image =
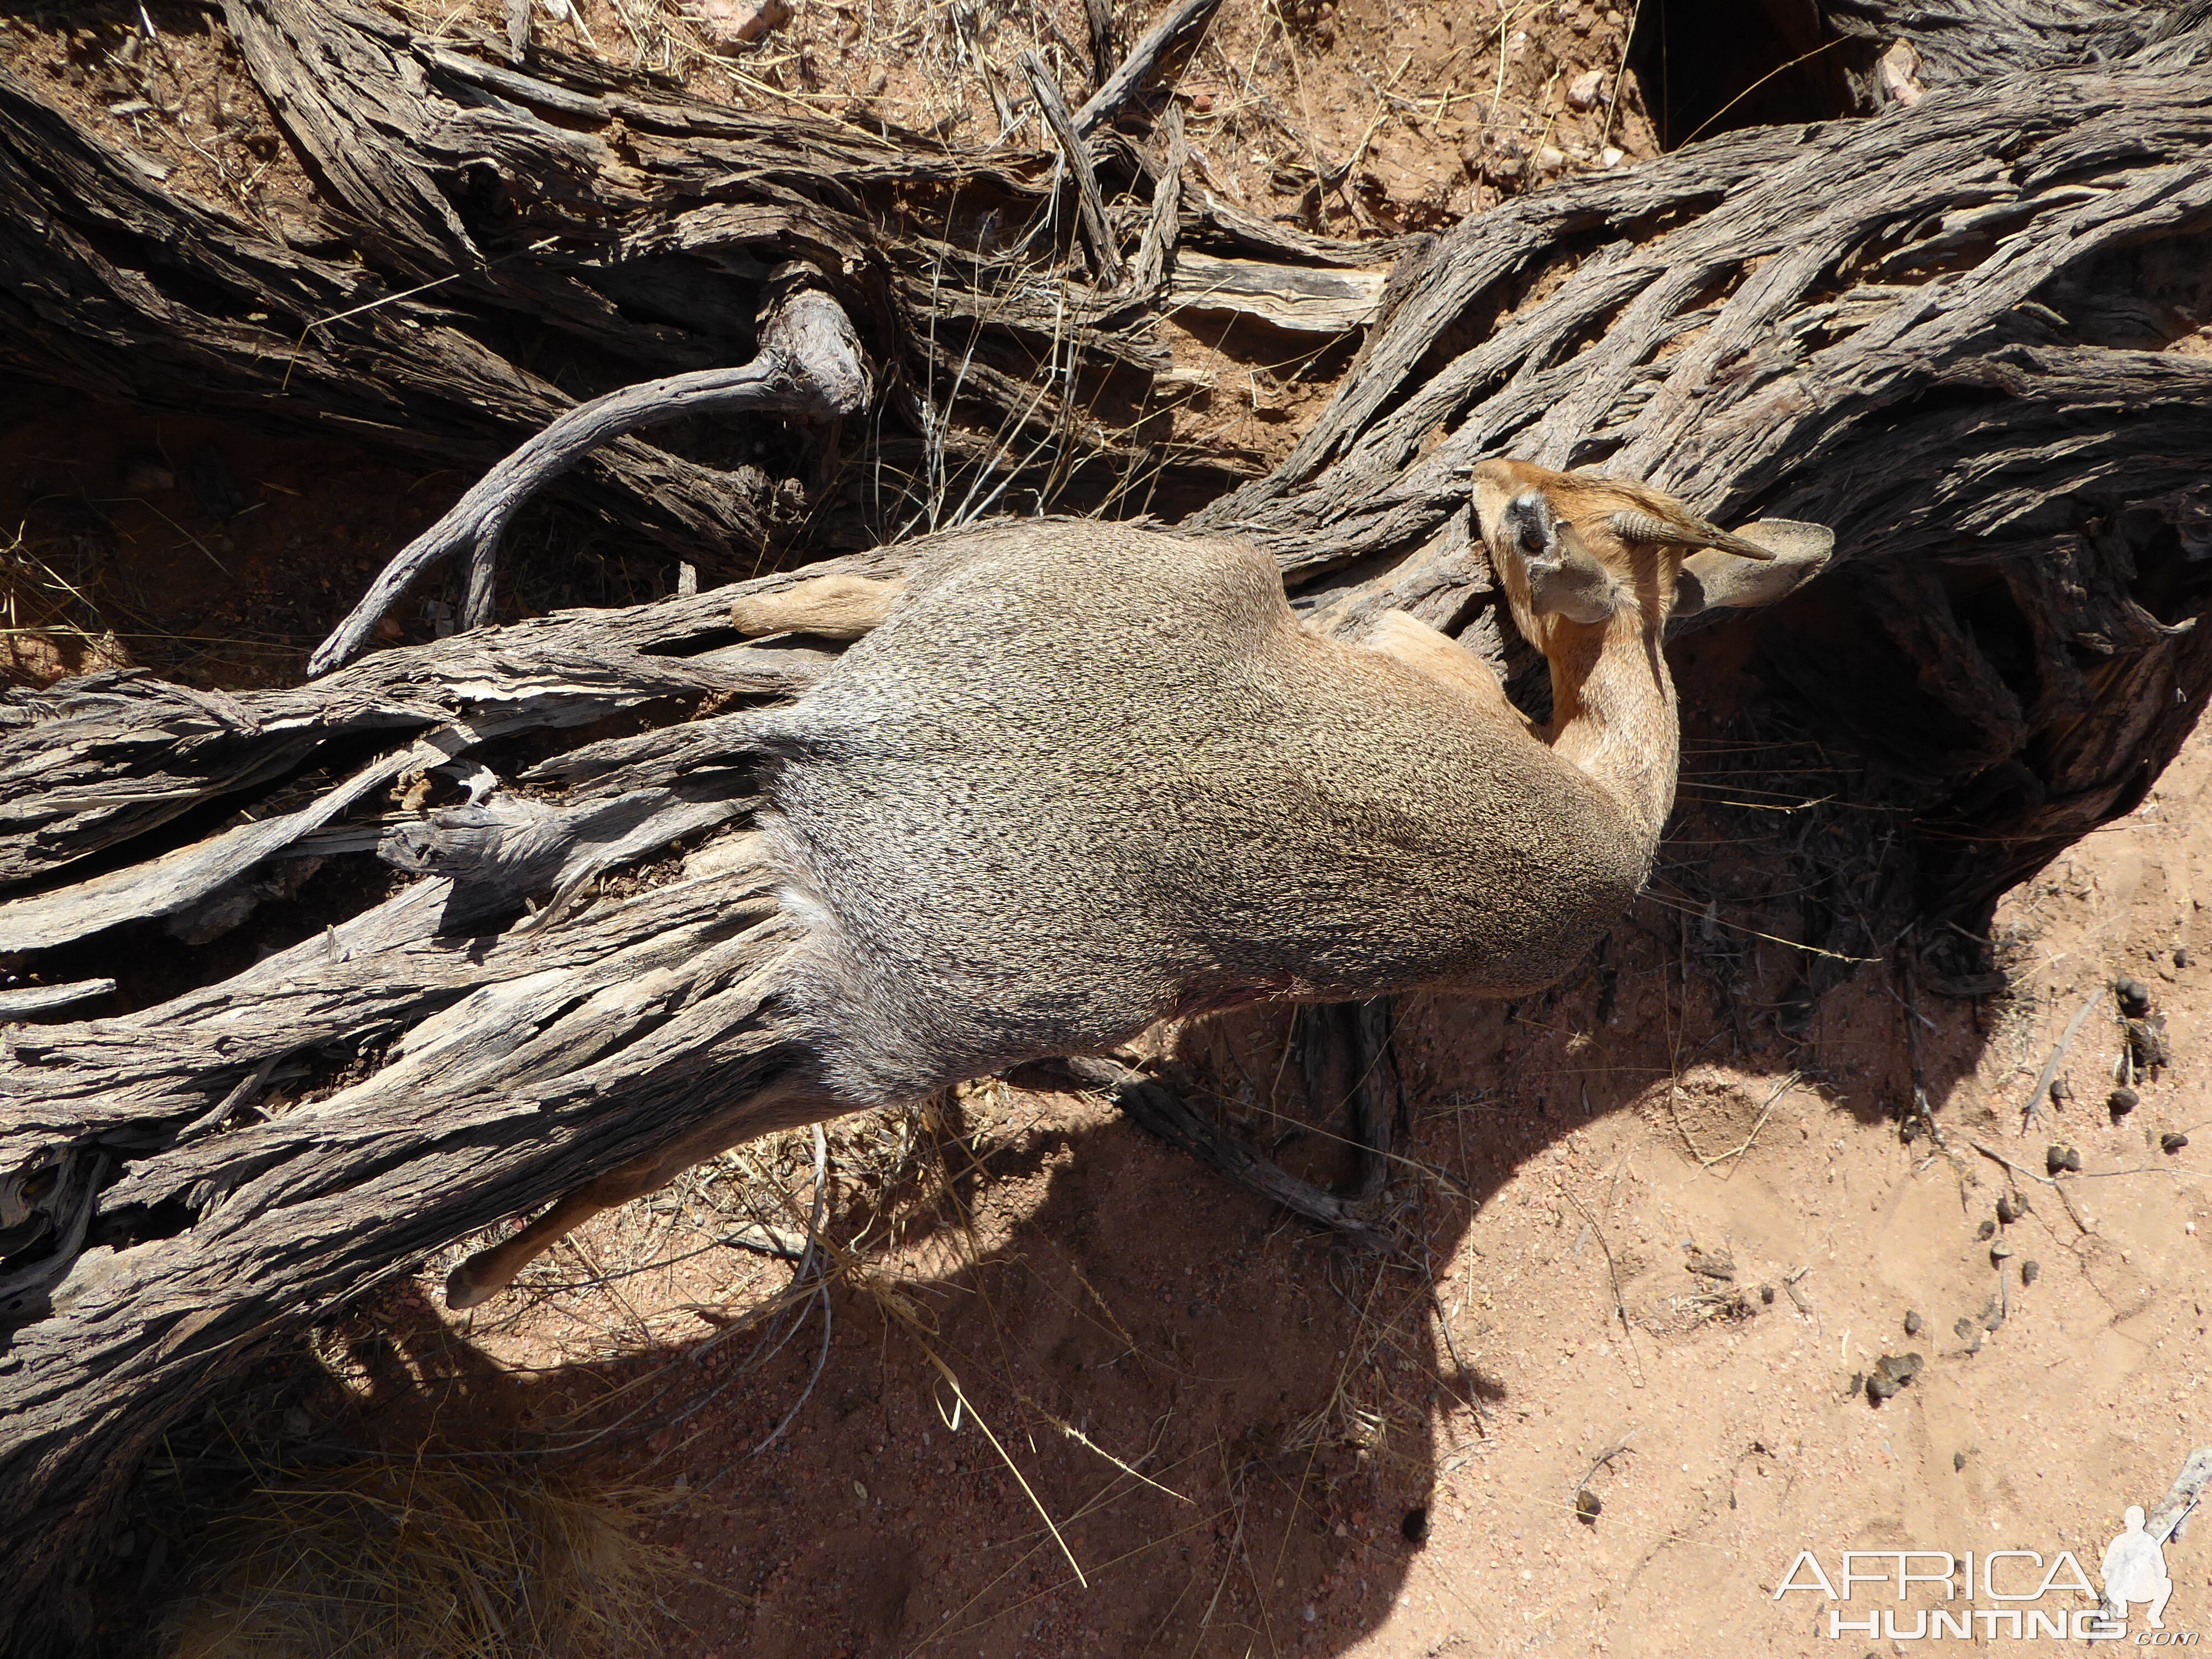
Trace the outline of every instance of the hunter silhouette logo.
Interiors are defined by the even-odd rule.
[[[2124,1530],[2109,1543],[2100,1563],[2105,1600],[2111,1619],[2125,1624],[2130,1602],[2147,1603],[2147,1623],[2152,1630],[2164,1630],[2162,1613],[2173,1587],[2166,1571],[2161,1540],[2145,1530],[2145,1510],[2133,1504],[2124,1511]]]

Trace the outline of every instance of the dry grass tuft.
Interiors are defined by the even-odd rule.
[[[129,665],[129,657],[114,632],[101,623],[94,601],[41,557],[19,526],[0,549],[0,684],[18,683],[39,688],[71,673]]]
[[[170,1659],[586,1659],[651,1650],[647,1615],[678,1564],[670,1553],[635,1535],[665,1500],[653,1491],[572,1483],[510,1458],[425,1462],[402,1456],[369,1456],[335,1467],[298,1472],[264,1484],[204,1537],[193,1592],[169,1614],[161,1650]]]

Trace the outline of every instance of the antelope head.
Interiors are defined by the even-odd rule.
[[[1784,520],[1759,520],[1729,532],[1668,496],[1626,481],[1551,471],[1516,460],[1492,459],[1473,469],[1474,503],[1478,523],[1522,633],[1547,653],[1560,630],[1605,626],[1626,613],[1656,633],[1668,618],[1717,606],[1753,608],[1775,602],[1808,580],[1826,564],[1834,536],[1824,526]]]

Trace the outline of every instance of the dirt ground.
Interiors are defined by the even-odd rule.
[[[472,1316],[438,1310],[441,1262],[361,1316],[331,1362],[369,1400],[390,1380],[372,1352],[460,1379],[501,1431],[601,1440],[605,1470],[663,1494],[648,1535],[678,1563],[656,1626],[661,1650],[704,1659],[1345,1655],[1900,1653],[1929,1593],[1831,1602],[1794,1563],[1839,1577],[1843,1551],[2027,1551],[2007,1591],[2072,1551],[2091,1577],[2128,1504],[2155,1504],[2205,1429],[2212,1091],[2198,1060],[2212,1018],[2210,733],[2191,743],[2143,804],[2005,897],[1984,942],[1832,928],[1829,957],[1793,946],[1811,875],[1860,860],[1855,899],[1883,915],[1888,826],[1738,762],[1756,682],[1715,672],[1729,706],[1691,713],[1681,812],[1651,894],[1568,986],[1514,1005],[1419,998],[1395,1011],[1408,1120],[1391,1198],[1396,1254],[1366,1256],[1226,1186],[1090,1099],[981,1085],[949,1102],[829,1126],[818,1190],[810,1135],[749,1146],[586,1230]],[[282,683],[384,559],[469,481],[396,471],[374,457],[28,388],[0,409],[0,489],[15,492],[0,565],[18,680],[132,658],[203,685]],[[1181,88],[1201,173],[1228,200],[1343,236],[1432,228],[1568,170],[1627,164],[1655,151],[1619,8],[1231,0]],[[992,81],[1030,46],[1079,94],[1086,61],[1084,8],[806,3],[752,44],[731,40],[750,4],[581,0],[569,37],[719,95],[997,143]],[[82,26],[15,8],[10,62],[111,112],[116,132],[240,213],[299,214],[313,187],[266,146],[200,13],[155,4],[171,55],[118,64],[107,10]],[[1349,1174],[1337,1099],[1309,1097],[1288,1016],[1276,1011],[1162,1034],[1163,1064],[1291,1168],[1318,1179]],[[1250,380],[1179,434],[1279,455],[1322,404],[1341,358],[1236,356],[1199,325],[1178,325],[1180,360]],[[523,607],[646,599],[673,580],[572,536],[514,585]],[[2127,1038],[2112,987],[2125,976],[2146,987],[2172,1053],[2124,1114],[2106,1107]],[[2168,1546],[2170,1630],[2212,1628],[2212,1551],[2201,1528]],[[787,1255],[820,1198],[825,1272],[796,1285]],[[403,7],[422,27],[494,26],[499,4]],[[1909,1354],[1919,1368],[1886,1400],[1867,1383]],[[2036,1085],[2067,1031],[2061,1103]],[[2079,1152],[2080,1172],[2045,1179],[2054,1143]],[[2063,1581],[2032,1608],[2087,1607]],[[1152,8],[1115,6],[1125,44]],[[441,626],[434,591],[406,636]],[[1898,1613],[1901,1632],[1828,1630]]]
[[[2154,1506],[2205,1431],[2212,1095],[2193,1060],[2211,1018],[2210,733],[2192,742],[2145,802],[2003,899],[1992,926],[2002,989],[1963,1000],[1867,963],[1805,1007],[1794,993],[1799,954],[1747,935],[1744,902],[1683,916],[1662,878],[1582,985],[1513,1006],[1430,998],[1403,1006],[1395,1032],[1413,1126],[1395,1193],[1402,1254],[1365,1258],[1223,1183],[1086,1099],[980,1087],[945,1110],[834,1126],[826,1233],[838,1246],[826,1348],[818,1304],[764,1364],[739,1370],[761,1328],[728,1324],[791,1283],[788,1263],[719,1245],[745,1203],[781,1192],[801,1220],[813,1192],[805,1136],[757,1149],[584,1231],[507,1301],[448,1325],[481,1355],[532,1376],[527,1415],[613,1400],[650,1434],[617,1460],[624,1474],[672,1488],[674,1509],[653,1533],[685,1564],[664,1624],[667,1651],[711,1656],[1336,1654],[1379,1659],[1552,1651],[1660,1655],[1833,1652],[1826,1622],[1943,1605],[1775,1591],[1804,1549],[1839,1589],[1842,1551],[2035,1551],[1999,1587],[2031,1592],[2069,1550],[2091,1577],[2128,1504]],[[1342,1175],[1332,1116],[1310,1109],[1279,1016],[1252,1016],[1177,1034],[1185,1076],[1298,1168]],[[2112,988],[2129,977],[2146,988],[2173,1058],[2120,1114],[2106,1105],[2127,1041]],[[2172,1631],[2212,1625],[2212,1553],[2198,1533],[2168,1546]],[[1740,993],[1716,1006],[1712,929],[1742,945]],[[1884,1358],[1923,1361],[1893,1398],[1868,1393]],[[1914,1017],[1934,1136],[1911,1120]],[[2094,1607],[2063,1571],[2039,1609]],[[2036,1084],[2069,1024],[2057,1103]],[[2044,1180],[2054,1143],[2078,1151],[2081,1172]]]

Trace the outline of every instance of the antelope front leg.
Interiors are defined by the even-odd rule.
[[[1542,734],[1522,711],[1511,702],[1499,678],[1485,660],[1417,618],[1394,610],[1376,617],[1363,643],[1368,648],[1395,659],[1431,680],[1469,696],[1486,710],[1504,716],[1540,741]]]
[[[740,598],[732,604],[731,624],[747,638],[785,633],[807,633],[834,639],[857,639],[881,623],[904,588],[904,578],[878,580],[839,574],[811,579],[783,590]]]

